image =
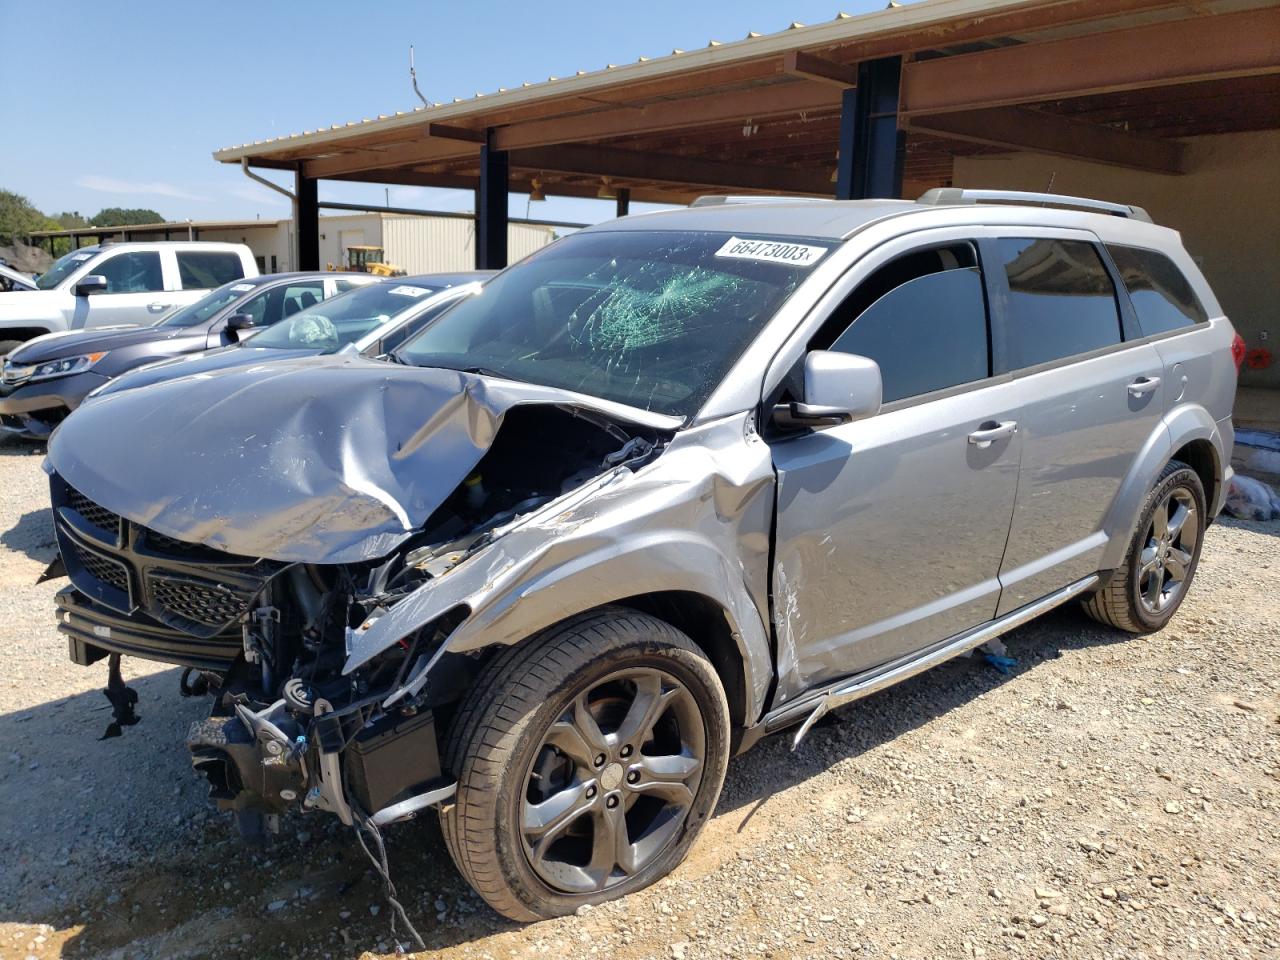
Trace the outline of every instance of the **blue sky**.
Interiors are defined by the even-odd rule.
[[[288,216],[287,201],[210,158],[215,148],[415,107],[408,76],[408,45],[415,44],[419,84],[429,99],[443,101],[636,59],[742,38],[750,31],[773,33],[796,21],[808,24],[885,7],[885,0],[732,0],[647,0],[643,2],[403,2],[243,2],[239,0],[24,3],[0,0],[0,87],[4,117],[0,124],[0,187],[21,193],[46,212],[77,210],[89,216],[105,206],[150,207],[170,219],[273,218]],[[390,187],[392,205],[453,210],[471,209],[471,192]],[[612,216],[612,202],[552,198],[532,207],[532,216],[589,221]],[[383,203],[382,185],[322,184],[321,200]],[[524,215],[525,199],[513,197],[512,214]]]

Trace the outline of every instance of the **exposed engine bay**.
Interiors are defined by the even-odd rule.
[[[211,716],[193,725],[186,740],[196,769],[209,779],[211,795],[222,809],[235,811],[245,833],[258,835],[286,810],[327,810],[349,824],[383,824],[408,817],[450,796],[453,778],[441,767],[438,731],[443,730],[486,653],[443,653],[444,642],[469,611],[457,606],[351,668],[352,645],[380,617],[561,498],[614,471],[635,469],[656,455],[665,439],[662,431],[621,424],[601,414],[566,406],[527,404],[508,409],[490,446],[468,475],[393,552],[379,559],[331,565],[239,557],[156,533],[102,507],[54,472],[51,478],[61,555],[73,584],[58,595],[59,628],[70,638],[73,659],[86,664],[110,655],[116,730],[136,721],[116,670],[120,653],[184,664],[183,694],[210,693]]]

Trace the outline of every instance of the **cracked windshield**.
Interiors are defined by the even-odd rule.
[[[397,358],[405,363],[468,370],[567,389],[666,414],[689,417],[697,410],[752,339],[833,244],[824,241],[732,236],[723,233],[651,232],[590,232],[567,237],[492,280],[479,295],[462,302],[397,351]]]

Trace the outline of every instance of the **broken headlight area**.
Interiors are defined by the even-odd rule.
[[[450,652],[448,636],[470,613],[464,603],[433,615],[348,671],[353,642],[384,614],[496,541],[526,518],[609,471],[636,467],[656,455],[664,435],[621,426],[598,414],[567,407],[528,405],[509,409],[487,450],[460,484],[386,557],[352,563],[293,563],[242,557],[154,532],[96,503],[88,492],[74,489],[55,473],[51,479],[59,545],[72,585],[58,595],[59,629],[69,637],[73,660],[86,664],[109,654],[132,655],[184,665],[200,679],[183,690],[199,689],[213,693],[212,715],[192,726],[187,741],[195,768],[209,780],[211,797],[251,827],[289,810],[328,810],[347,823],[378,825],[407,817],[451,795],[453,778],[441,768],[439,743],[458,702],[491,651]]]

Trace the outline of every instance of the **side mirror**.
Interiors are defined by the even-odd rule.
[[[882,380],[878,364],[869,358],[835,351],[812,351],[806,356],[804,366],[804,399],[779,410],[777,418],[783,426],[821,428],[868,418],[879,413],[882,400]]]
[[[255,331],[257,326],[254,316],[247,313],[233,314],[226,322],[226,330],[230,341],[234,343],[244,339],[243,334],[247,331]]]
[[[79,297],[106,292],[109,287],[106,277],[101,275],[87,275],[80,280],[76,285],[74,291],[75,295]]]

